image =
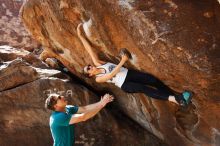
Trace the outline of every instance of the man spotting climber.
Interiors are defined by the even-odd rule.
[[[63,96],[56,94],[52,94],[46,99],[45,104],[45,108],[49,109],[53,111],[50,117],[50,128],[54,142],[53,146],[73,146],[74,144],[74,124],[85,121],[93,117],[110,102],[112,102],[114,98],[113,97],[112,95],[106,94],[103,96],[99,102],[85,106],[78,107],[78,106],[67,105],[67,101],[64,96]]]

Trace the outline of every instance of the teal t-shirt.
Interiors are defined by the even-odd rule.
[[[50,128],[54,142],[54,145],[52,146],[73,146],[74,144],[74,127],[73,123],[71,126],[69,123],[70,120],[72,115],[76,113],[78,111],[78,107],[76,106],[67,105],[66,108],[66,113],[62,112],[59,112],[55,111],[51,114],[50,119]]]

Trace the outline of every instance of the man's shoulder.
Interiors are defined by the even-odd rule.
[[[50,119],[50,126],[55,125],[53,126],[57,125],[64,126],[62,125],[67,125],[67,122],[68,124],[71,117],[72,116],[64,112],[55,112],[51,114]]]
[[[78,106],[70,105],[66,105],[66,109],[76,108]]]
[[[50,117],[52,119],[56,119],[61,118],[67,114],[63,112],[53,112]]]
[[[78,110],[79,107],[77,106],[70,105],[66,105],[66,110],[68,114],[75,114]]]

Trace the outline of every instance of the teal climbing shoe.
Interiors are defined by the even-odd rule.
[[[187,104],[189,104],[190,100],[191,102],[192,96],[192,92],[188,91],[185,91],[181,94],[183,94],[183,97]]]
[[[190,102],[192,98],[193,94],[191,91],[184,91],[181,95],[181,99],[179,104],[181,105],[179,106],[187,106]]]

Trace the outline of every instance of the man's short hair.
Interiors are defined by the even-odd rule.
[[[57,102],[57,100],[60,95],[58,94],[52,93],[54,94],[50,94],[46,100],[45,103],[45,107],[46,109],[55,110],[54,106]]]

